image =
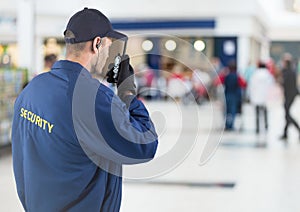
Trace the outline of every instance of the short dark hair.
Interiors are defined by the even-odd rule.
[[[44,61],[47,62],[53,63],[57,60],[57,56],[54,54],[49,54],[44,57]]]
[[[235,60],[230,60],[228,63],[228,68],[230,72],[236,72],[237,71],[237,67],[236,62]]]
[[[264,62],[260,61],[258,63],[258,67],[261,68],[266,68],[266,64]]]
[[[288,59],[284,60],[284,67],[285,69],[289,69],[289,70],[293,68],[293,65],[292,60]]]
[[[82,42],[78,43],[66,43],[66,48],[67,54],[72,54],[76,56],[77,57],[79,57],[82,51],[85,49],[86,45],[87,42]],[[67,39],[74,38],[75,36],[73,32],[69,30],[66,30],[64,38]]]

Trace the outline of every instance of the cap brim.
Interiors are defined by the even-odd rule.
[[[126,35],[116,31],[111,31],[107,33],[106,36],[109,37],[117,39],[127,40],[128,38]]]

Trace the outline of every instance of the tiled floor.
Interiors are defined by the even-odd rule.
[[[240,131],[222,133],[218,131],[221,125],[221,119],[220,104],[213,107],[208,104],[196,107],[191,105],[185,106],[176,103],[154,102],[147,104],[154,118],[160,135],[160,146],[155,160],[141,167],[137,166],[126,167],[124,172],[125,178],[123,193],[122,212],[146,212],[161,211],[180,212],[184,211],[193,212],[205,211],[210,212],[257,212],[295,212],[300,211],[300,206],[298,202],[300,190],[300,144],[298,134],[292,126],[289,131],[289,139],[287,145],[278,139],[281,133],[284,122],[284,115],[280,99],[272,98],[269,105],[269,118],[270,124],[269,131],[258,136],[254,134],[254,114],[252,105],[244,105],[242,120],[240,116],[236,123]],[[0,211],[23,211],[16,195],[11,163],[11,154],[0,157]],[[221,142],[208,162],[201,164],[201,156],[206,143],[213,144],[205,153],[209,153],[218,142],[221,137]],[[300,97],[298,97],[291,111],[300,123],[300,114],[298,109],[300,105]],[[159,165],[160,168],[154,169],[155,165]],[[178,147],[180,151],[172,151]],[[163,157],[171,153],[168,157]],[[148,166],[151,171],[147,171]]]

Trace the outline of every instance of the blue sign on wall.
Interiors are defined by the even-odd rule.
[[[192,29],[190,28],[196,29],[194,28],[201,29],[211,29],[215,28],[215,20],[211,19],[203,19],[199,20],[177,20],[157,21],[150,20],[144,21],[118,21],[120,22],[114,21],[112,22],[113,28],[120,30],[140,30],[161,29]]]

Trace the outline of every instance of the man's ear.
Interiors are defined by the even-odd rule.
[[[97,37],[93,40],[92,45],[92,50],[93,52],[97,52],[100,46],[101,46],[102,40],[100,37]]]

